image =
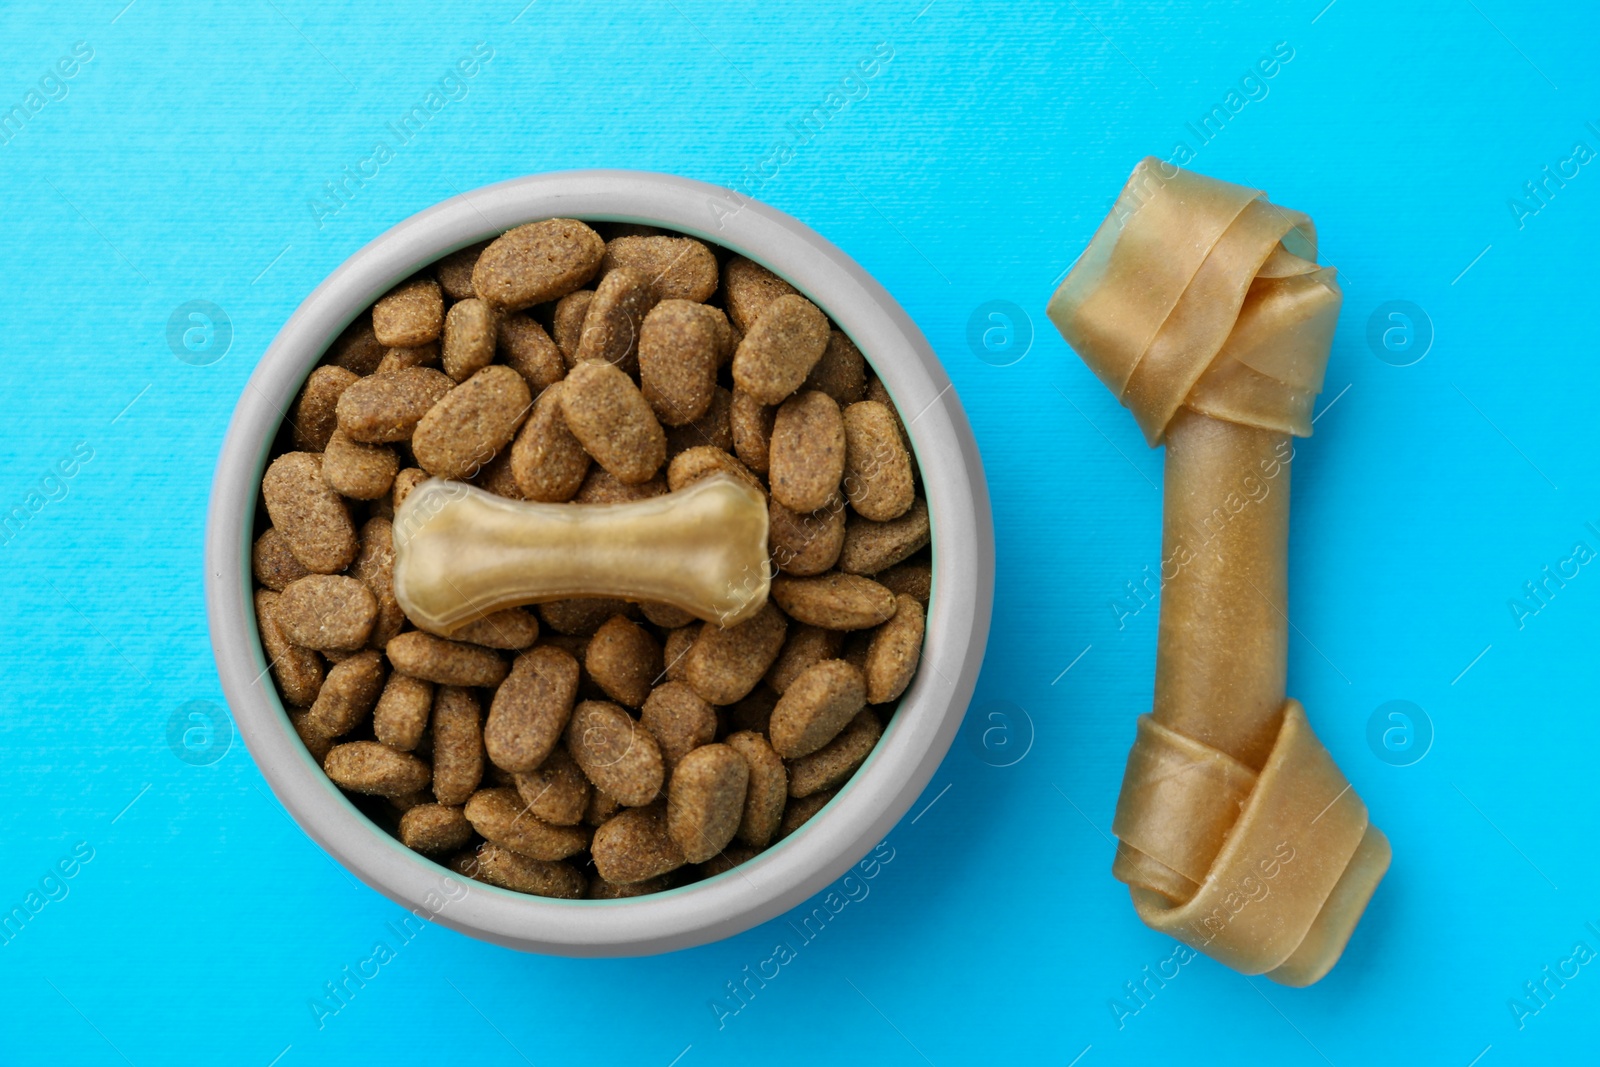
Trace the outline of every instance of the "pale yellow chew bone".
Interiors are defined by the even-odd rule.
[[[608,597],[672,604],[703,619],[729,626],[748,618],[765,604],[769,588],[768,509],[761,493],[745,482],[719,472],[672,493],[629,503],[600,505],[532,503],[510,500],[459,482],[429,479],[410,491],[394,519],[394,592],[406,614],[422,628],[443,633],[505,607],[576,597]]]
[[[1191,174],[1151,158],[1140,163],[1083,255],[1050,302],[1048,314],[1083,360],[1132,412],[1152,446],[1167,443],[1160,620],[1153,710],[1140,718],[1113,824],[1119,843],[1112,873],[1128,884],[1143,921],[1248,975],[1261,973],[1288,985],[1310,985],[1332,968],[1390,861],[1389,844],[1313,732],[1299,703],[1285,698],[1290,435],[1308,436],[1341,298],[1333,270],[1316,265],[1315,232],[1308,217],[1273,205],[1258,191]]]

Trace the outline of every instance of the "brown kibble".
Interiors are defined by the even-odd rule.
[[[668,483],[662,474],[658,473],[647,481],[635,484],[628,484],[621,481],[604,468],[597,465],[590,469],[578,491],[571,499],[574,504],[602,504],[627,503],[663,495],[668,492]]]
[[[638,604],[641,613],[650,624],[670,630],[686,626],[697,621],[697,617],[682,608],[660,602],[646,601]]]
[[[743,390],[735,388],[731,394],[730,423],[734,449],[739,459],[751,470],[763,473],[768,472],[770,447],[777,407],[765,405]]]
[[[571,826],[580,824],[589,804],[591,788],[581,769],[564,747],[558,745],[536,769],[514,774],[515,788],[531,813],[546,823],[556,826]]]
[[[327,363],[347,370],[358,376],[370,374],[375,370],[384,353],[385,347],[377,339],[373,331],[370,310],[366,310],[340,334],[330,346],[326,359]]]
[[[556,382],[537,397],[531,413],[518,434],[509,453],[512,474],[525,499],[545,502],[564,502],[570,500],[582,484],[590,466],[590,457],[567,426],[561,405],[563,382]]]
[[[835,495],[845,468],[845,439],[844,424],[837,404],[825,393],[812,391],[795,395],[780,406],[775,419],[769,450],[769,476],[771,497],[793,511],[807,513],[824,508]]]
[[[596,788],[591,787],[590,798],[582,820],[585,826],[598,827],[602,825],[623,809],[622,805],[614,798]]]
[[[280,692],[288,704],[305,708],[313,703],[324,681],[324,669],[322,660],[315,651],[294,645],[285,635],[277,620],[275,610],[280,594],[266,590],[256,590],[254,600],[258,628],[267,660]]]
[[[433,792],[440,804],[465,804],[482,781],[484,761],[479,700],[469,689],[453,685],[442,685],[435,694],[432,722]]]
[[[393,578],[394,554],[392,522],[384,518],[371,518],[361,528],[360,550],[348,573],[366,584],[377,602],[377,615],[367,642],[370,647],[381,649],[400,632],[407,619],[395,596]]]
[[[869,400],[850,405],[843,413],[846,448],[844,484],[851,507],[865,519],[881,522],[901,517],[912,506],[915,489],[909,455],[891,409],[879,402]]]
[[[470,484],[501,497],[513,500],[523,500],[524,498],[511,470],[509,449],[502,449],[488,463],[484,464]]]
[[[595,361],[611,364],[630,376],[638,373],[637,349],[643,321],[658,299],[647,280],[630,270],[619,268],[606,273],[596,288],[587,311],[575,358],[577,362]]]
[[[392,488],[393,505],[396,510],[400,507],[407,495],[418,485],[429,477],[427,473],[416,467],[407,467],[398,473]]]
[[[829,395],[841,408],[862,399],[866,388],[866,372],[864,359],[860,351],[847,335],[833,328],[825,351],[804,382],[801,388],[819,390]]]
[[[858,630],[872,627],[889,619],[895,612],[895,596],[878,583],[860,576],[834,572],[820,576],[802,578],[780,575],[772,580],[770,595],[782,610],[798,621],[834,630]]]
[[[687,654],[684,677],[700,696],[713,704],[730,704],[746,696],[759,682],[781,651],[786,630],[784,618],[769,601],[751,618],[726,629],[713,623],[705,624]]]
[[[668,236],[621,236],[608,242],[601,269],[608,273],[620,268],[628,269],[644,279],[659,299],[703,302],[716,292],[718,285],[718,267],[714,253],[703,243],[688,237]]]
[[[672,491],[677,491],[711,474],[726,473],[765,493],[765,489],[758,478],[736,458],[723,450],[708,446],[699,446],[687,449],[674,457],[667,470],[667,483]]]
[[[715,390],[709,407],[701,417],[685,425],[666,429],[669,456],[673,456],[691,447],[707,445],[731,452],[734,448],[731,413],[732,409],[732,392],[719,386]]]
[[[676,681],[668,681],[653,689],[641,708],[640,721],[656,740],[667,768],[671,770],[690,752],[713,741],[717,732],[718,722],[715,709],[686,684]]]
[[[790,796],[800,798],[825,790],[835,789],[849,779],[867,758],[882,734],[881,724],[871,710],[863,708],[836,738],[812,754],[790,762],[788,766]]]
[[[652,684],[661,673],[663,664],[661,648],[648,632],[622,615],[616,615],[599,627],[588,645],[585,662],[587,672],[613,700],[629,707],[639,707],[650,694]]]
[[[292,554],[310,573],[331,574],[344,570],[356,555],[358,545],[354,526],[343,500],[322,477],[320,456],[304,452],[289,452],[272,461],[263,478],[262,493],[270,519]]]
[[[559,349],[541,324],[526,314],[518,312],[504,315],[499,321],[497,333],[497,349],[504,362],[524,378],[532,391],[537,393],[560,381],[567,373],[567,365]]]
[[[387,348],[373,374],[382,374],[415,367],[432,367],[441,362],[441,346],[436,340],[422,345]]]
[[[593,290],[581,289],[561,298],[554,309],[552,330],[554,340],[562,355],[565,365],[569,368],[576,363],[577,350],[581,340],[584,321],[594,294]]]
[[[664,778],[664,764],[660,750],[652,735],[616,704],[588,699],[577,704],[565,731],[566,746],[594,786],[630,808],[650,804],[660,793]],[[620,881],[635,880],[611,878]]]
[[[769,527],[768,540],[771,557],[777,568],[788,574],[799,576],[813,576],[829,570],[838,561],[846,536],[846,523],[843,502],[835,496],[824,508],[808,513],[797,513],[785,507],[774,498],[769,500]]]
[[[408,440],[418,424],[431,408],[456,385],[446,374],[429,367],[409,367],[400,370],[378,372],[351,385],[340,397],[337,410],[339,427],[355,441],[377,444]]]
[[[403,844],[416,851],[426,853],[438,853],[464,848],[473,837],[473,829],[461,807],[432,803],[420,803],[407,809],[400,819],[399,836]]]
[[[522,608],[506,608],[460,625],[448,635],[453,640],[495,649],[516,651],[530,648],[538,638],[539,628],[537,617]]]
[[[717,387],[717,373],[730,331],[724,315],[713,307],[670,298],[656,305],[643,320],[638,345],[638,362],[642,393],[663,426],[678,426],[694,422],[709,409]]]
[[[826,790],[812,793],[803,798],[790,800],[785,810],[776,839],[781,840],[792,834],[813,817],[837,794],[835,790]]]
[[[252,573],[258,583],[270,590],[280,592],[291,582],[310,573],[291,552],[286,542],[274,527],[268,527],[256,541],[252,549]]]
[[[744,257],[737,256],[730,259],[723,268],[724,300],[732,325],[742,333],[748,332],[763,311],[778,297],[798,294],[794,287],[765,268]]]
[[[496,307],[519,309],[557,299],[583,286],[596,272],[605,253],[605,244],[598,234],[582,222],[558,217],[514,228],[493,241],[481,254],[473,269],[472,283],[475,294]]]
[[[912,596],[902,594],[896,597],[896,614],[878,629],[871,641],[865,665],[866,700],[872,704],[881,704],[898,698],[907,687],[919,664],[925,629],[925,619],[922,604]]]
[[[906,559],[929,543],[931,533],[927,504],[919,498],[902,517],[884,522],[873,522],[857,515],[851,517],[846,528],[839,564],[840,569],[848,573],[872,575]]]
[[[464,815],[476,832],[490,842],[525,856],[544,861],[562,860],[588,847],[592,831],[585,827],[551,825],[534,816],[515,789],[494,788],[475,791],[465,805]]]
[[[748,768],[748,786],[736,837],[743,844],[759,849],[770,843],[779,828],[788,799],[788,777],[784,763],[761,733],[742,731],[728,736],[723,743],[740,754]]]
[[[363,500],[376,500],[389,491],[399,468],[397,455],[391,447],[355,442],[337,428],[330,437],[323,455],[322,473],[329,486],[343,496]]]
[[[795,294],[779,297],[768,304],[754,324],[748,328],[734,355],[732,367],[735,385],[765,405],[779,404],[798,389],[821,357],[828,344],[830,328],[826,316],[811,302]]]
[[[532,398],[525,380],[515,371],[505,366],[488,366],[443,396],[416,425],[411,444],[419,465],[430,474],[441,478],[466,479],[477,473],[500,449],[509,444],[531,409]]]
[[[685,863],[683,854],[668,832],[665,805],[656,804],[620,812],[595,831],[592,846],[592,855],[597,870],[604,879],[617,884],[631,884],[660,876],[680,867]]]
[[[834,739],[866,704],[865,684],[861,670],[842,660],[834,659],[820,662],[808,668],[792,681],[775,707],[768,730],[773,750],[786,759],[796,759],[812,754]]]
[[[493,362],[496,349],[497,320],[494,311],[482,301],[470,298],[461,300],[449,309],[444,322],[442,342],[442,364],[444,372],[457,382],[462,382]]]
[[[341,366],[319,366],[310,373],[289,415],[293,448],[308,452],[322,452],[327,446],[329,439],[337,424],[337,404],[345,389],[358,380],[358,375]]]
[[[418,745],[427,726],[434,698],[434,688],[431,683],[396,671],[391,673],[373,711],[374,734],[379,741],[399,751],[413,751]]]
[[[401,797],[426,788],[431,780],[430,765],[410,754],[398,752],[374,741],[356,741],[334,746],[324,759],[324,770],[335,783],[348,791],[388,797]]]
[[[410,280],[398,286],[376,302],[371,310],[374,334],[380,343],[392,347],[418,346],[439,339],[442,327],[444,313],[442,292],[437,281],[429,276]]]
[[[702,880],[711,878],[727,872],[760,854],[761,849],[741,844],[733,844],[705,862],[697,866],[696,870]]]
[[[560,648],[540,646],[518,656],[506,678],[494,694],[483,738],[492,763],[510,772],[528,772],[540,767],[550,755],[568,724],[579,685],[578,661]]]
[[[587,887],[587,879],[568,863],[557,861],[544,861],[529,857],[491,843],[484,843],[477,851],[469,870],[461,872],[501,888],[532,895],[563,899],[582,899]]]
[[[378,608],[376,599],[364,583],[357,579],[340,575],[311,574],[292,583],[281,594],[276,607],[277,619],[286,637],[295,645],[320,650],[356,650],[365,644],[376,619]]]
[[[781,695],[800,674],[820,662],[837,658],[842,642],[842,633],[809,625],[802,625],[791,628],[780,655],[763,678],[771,689]]]
[[[694,749],[680,761],[674,771],[667,801],[667,821],[669,834],[682,851],[687,862],[698,863],[715,856],[733,839],[743,816],[749,777],[749,767],[740,753],[728,745],[712,744]]]
[[[389,642],[384,650],[395,669],[444,686],[493,687],[505,678],[508,669],[500,657],[491,650],[449,640],[419,631],[412,631],[398,635]]]
[[[315,723],[311,720],[309,710],[304,708],[291,708],[288,712],[288,717],[293,728],[311,756],[321,766],[336,740],[329,736]]]
[[[445,296],[457,302],[475,297],[471,282],[472,271],[483,250],[491,243],[487,240],[475,243],[446,256],[434,264],[434,273]]]
[[[568,427],[590,456],[623,482],[632,484],[649,480],[665,461],[665,435],[641,393],[624,372],[604,362],[584,361],[575,366],[565,381],[560,402]]]
[[[663,652],[665,677],[671,681],[682,681],[686,670],[687,655],[698,635],[700,623],[694,622],[672,630],[667,634]]]
[[[540,618],[547,627],[559,634],[588,636],[592,634],[607,620],[616,614],[629,614],[632,606],[625,601],[608,598],[571,598],[536,605]]]
[[[629,899],[665,891],[674,887],[675,882],[670,873],[639,882],[627,884],[612,883],[597,874],[590,878],[586,899],[597,900]]]
[[[901,563],[875,574],[873,578],[898,596],[903,594],[912,596],[926,606],[931,596],[932,570],[930,563],[913,560]]]

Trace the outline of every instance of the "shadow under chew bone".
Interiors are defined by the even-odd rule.
[[[1308,216],[1272,205],[1261,192],[1211,179],[1147,158],[1138,165],[1084,254],[1050,301],[1048,314],[1071,346],[1132,413],[1152,446],[1167,444],[1163,557],[1180,556],[1178,573],[1163,585],[1153,710],[1140,718],[1113,824],[1119,843],[1112,873],[1129,886],[1143,921],[1240,971],[1300,987],[1317,981],[1334,965],[1390,861],[1390,845],[1310,727],[1301,705],[1285,696],[1290,436],[1308,436],[1341,298],[1334,271],[1316,264],[1315,231]],[[1280,490],[1237,512],[1227,502],[1242,475],[1281,476]],[[1224,505],[1231,517],[1199,552],[1184,543]]]
[[[406,496],[394,519],[394,590],[407,615],[424,627],[442,633],[501,608],[573,597],[612,597],[669,604],[728,627],[757,612],[766,601],[769,585],[767,538],[768,512],[762,492],[737,478],[719,472],[669,494],[629,503],[604,505],[550,504],[513,501],[458,482],[429,479]]]

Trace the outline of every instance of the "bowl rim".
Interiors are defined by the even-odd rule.
[[[839,248],[793,217],[729,189],[672,175],[632,170],[578,170],[529,175],[453,196],[398,223],[347,258],[301,302],[266,349],[243,389],[222,443],[210,496],[205,541],[205,588],[211,639],[224,695],[248,749],[278,799],[306,834],[362,881],[421,918],[515,949],[570,956],[646,955],[727,938],[784,913],[839,879],[885,836],[921,794],[949,748],[971,698],[985,651],[992,605],[994,546],[987,486],[975,439],[949,378],[921,331],[888,292]],[[304,379],[343,329],[390,287],[452,251],[525,223],[552,217],[657,225],[718,244],[774,270],[813,300],[857,343],[901,410],[922,475],[935,539],[933,585],[921,666],[871,756],[823,810],[780,844],[727,872],[665,893],[611,901],[571,901],[527,896],[467,879],[405,846],[370,820],[327,778],[294,732],[268,673],[254,618],[250,553],[260,480],[273,440]]]

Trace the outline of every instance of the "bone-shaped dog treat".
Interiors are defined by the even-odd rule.
[[[728,627],[749,617],[766,602],[769,585],[768,508],[760,490],[726,474],[713,474],[675,492],[629,503],[605,505],[555,504],[513,501],[458,482],[428,479],[408,494],[394,517],[394,594],[405,611],[419,626],[442,633],[504,607],[576,597],[609,597],[666,603]]]
[[[1199,176],[1150,158],[1140,163],[1079,261],[1050,301],[1048,314],[1072,347],[1133,414],[1152,446],[1167,443],[1160,622],[1153,710],[1140,718],[1113,824],[1119,843],[1112,873],[1128,884],[1141,919],[1238,970],[1297,986],[1316,982],[1335,963],[1390,860],[1389,844],[1314,734],[1299,703],[1285,699],[1290,435],[1310,436],[1312,403],[1319,392],[1341,298],[1333,269],[1318,267],[1311,219],[1269,203],[1261,192]]]

